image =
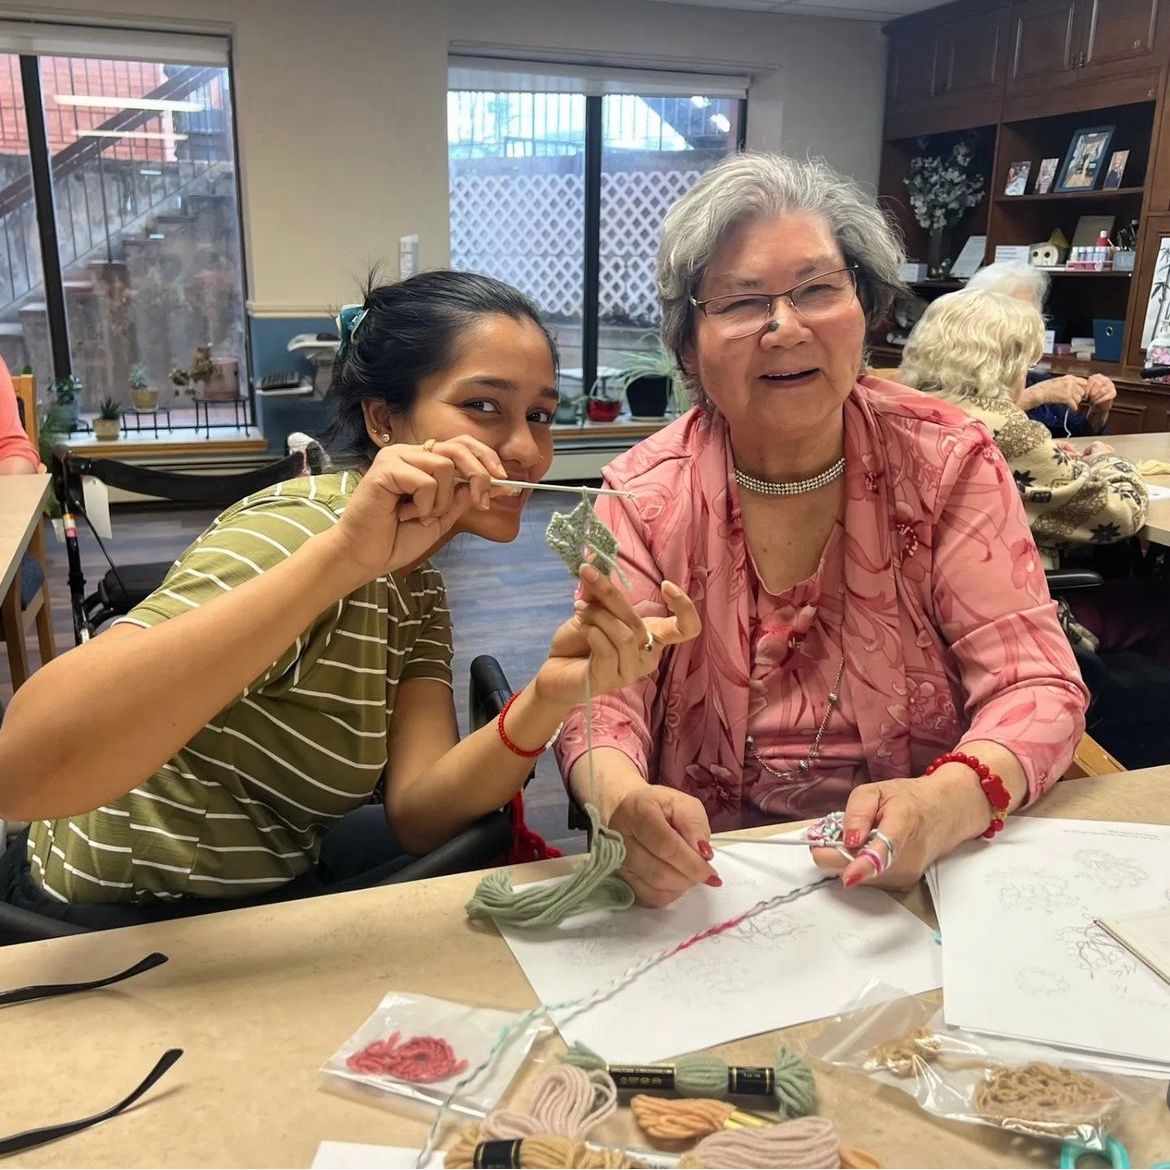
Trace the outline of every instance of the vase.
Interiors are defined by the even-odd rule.
[[[949,228],[933,228],[930,232],[928,239],[927,259],[928,279],[943,279],[950,273],[951,260],[948,255],[949,249]]]

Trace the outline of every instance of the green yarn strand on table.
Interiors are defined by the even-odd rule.
[[[807,1116],[815,1110],[817,1099],[815,1078],[811,1067],[790,1049],[778,1046],[774,1065],[766,1071],[773,1073],[773,1088],[777,1110],[785,1120]],[[710,1098],[721,1099],[737,1095],[731,1091],[735,1070],[720,1058],[706,1053],[685,1055],[666,1064],[651,1066],[673,1071],[673,1090],[679,1095],[692,1098]],[[561,1057],[562,1062],[572,1064],[587,1071],[600,1070],[609,1073],[621,1087],[624,1066],[608,1064],[603,1058],[583,1044],[574,1043]],[[636,1085],[639,1092],[655,1091],[646,1085],[646,1066],[634,1066],[638,1074]]]
[[[634,904],[635,895],[631,887],[616,875],[627,857],[624,840],[618,832],[602,824],[595,803],[595,781],[592,762],[592,714],[588,671],[585,684],[585,727],[589,769],[590,801],[584,805],[591,827],[591,851],[587,859],[567,878],[516,892],[507,873],[498,869],[484,877],[464,909],[471,919],[487,919],[516,926],[543,927],[556,925],[570,917],[594,910],[626,910]],[[599,572],[622,575],[617,563],[618,541],[594,512],[586,495],[580,504],[568,515],[554,513],[545,536],[550,548],[563,559],[575,575],[590,553]]]
[[[626,853],[624,840],[619,833],[601,824],[596,807],[589,803],[585,809],[592,827],[592,848],[590,856],[569,878],[539,885],[517,892],[513,887],[509,876],[505,870],[494,871],[481,880],[473,896],[466,905],[466,913],[473,919],[491,919],[500,923],[536,927],[555,926],[568,917],[593,910],[624,910],[633,905],[635,896],[631,887],[615,874],[624,862]]]

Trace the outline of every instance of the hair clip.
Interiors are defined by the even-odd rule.
[[[338,360],[344,359],[355,339],[357,332],[368,313],[368,309],[364,305],[350,304],[342,307],[336,319],[340,341],[337,353]]]

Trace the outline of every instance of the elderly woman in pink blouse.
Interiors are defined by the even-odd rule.
[[[843,811],[848,861],[837,849],[814,849],[817,864],[840,871],[845,885],[906,886],[962,841],[992,832],[1010,810],[1039,798],[1064,773],[1083,730],[1087,695],[1056,615],[1013,477],[985,427],[948,403],[860,374],[867,326],[882,322],[900,285],[901,247],[874,203],[824,164],[745,154],[716,166],[673,206],[664,223],[658,270],[664,337],[690,382],[697,406],[605,469],[607,485],[637,494],[635,500],[604,498],[598,510],[617,535],[640,613],[664,614],[660,585],[671,580],[693,598],[704,623],[698,639],[663,648],[657,670],[629,689],[593,701],[592,787],[582,708],[568,722],[557,745],[561,767],[577,800],[591,799],[628,844],[624,875],[645,905],[665,905],[698,882],[716,883],[710,832]]]

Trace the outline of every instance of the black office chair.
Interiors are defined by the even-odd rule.
[[[215,476],[174,473],[103,458],[87,458],[59,445],[54,452],[54,488],[64,516],[71,603],[76,643],[89,640],[106,621],[129,612],[160,586],[173,561],[116,566],[95,531],[94,535],[111,566],[95,591],[87,595],[74,517],[86,519],[81,476],[93,476],[108,486],[174,502],[223,509],[262,489],[319,469],[324,455],[314,442],[306,451],[293,453],[251,472]]]
[[[487,814],[438,848],[401,866],[400,861],[371,869],[350,879],[321,890],[320,896],[471,871],[487,867],[501,860],[513,840],[513,825],[509,808],[503,808]],[[476,658],[470,666],[469,705],[471,726],[476,729],[495,719],[512,693],[503,671],[495,658],[485,655]],[[91,932],[95,927],[52,919],[0,901],[0,946]],[[105,929],[160,920],[145,907],[127,905],[118,916],[119,921],[106,924]],[[225,900],[222,910],[235,909],[246,903]],[[112,908],[105,906],[102,913],[108,914]]]

